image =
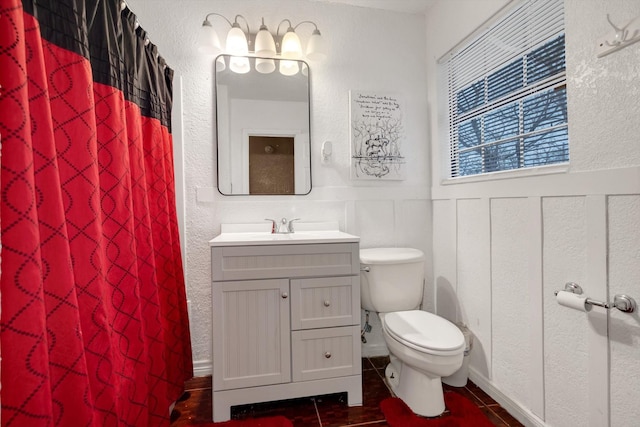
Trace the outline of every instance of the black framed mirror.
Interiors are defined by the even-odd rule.
[[[268,58],[242,57],[221,55],[216,58],[215,86],[217,135],[217,172],[219,192],[224,195],[305,195],[311,191],[310,108],[310,97],[309,68],[307,62]]]

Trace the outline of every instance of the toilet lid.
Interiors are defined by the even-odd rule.
[[[386,329],[391,336],[402,343],[417,350],[435,354],[448,354],[457,353],[463,351],[465,347],[465,341],[464,336],[458,327],[449,321],[443,318],[431,313],[419,310],[413,310],[411,311],[404,311],[387,313],[384,317],[384,324]]]

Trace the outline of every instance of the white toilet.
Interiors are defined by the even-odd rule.
[[[442,387],[441,377],[452,375],[462,366],[465,347],[465,339],[459,328],[447,320],[434,314],[419,310],[423,294],[424,268],[424,255],[420,250],[408,248],[375,248],[360,250],[361,274],[361,305],[363,309],[379,313],[382,325],[384,338],[390,353],[391,362],[386,369],[386,377],[395,394],[405,402],[416,414],[431,417],[440,415],[445,409]]]

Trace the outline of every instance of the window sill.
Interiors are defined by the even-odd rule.
[[[563,163],[554,165],[526,168],[506,171],[502,171],[482,174],[455,178],[448,178],[440,180],[441,185],[451,185],[489,181],[509,179],[516,179],[536,176],[565,173],[569,171],[569,163]]]

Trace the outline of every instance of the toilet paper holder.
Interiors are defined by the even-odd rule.
[[[636,301],[630,296],[623,294],[616,294],[614,298],[613,304],[588,298],[585,301],[586,304],[602,307],[607,309],[614,308],[614,307],[623,312],[628,313],[632,313],[636,311],[637,307]],[[564,291],[573,293],[581,296],[583,293],[581,286],[573,282],[569,282],[565,284]],[[557,295],[559,291],[555,291],[554,294]]]

